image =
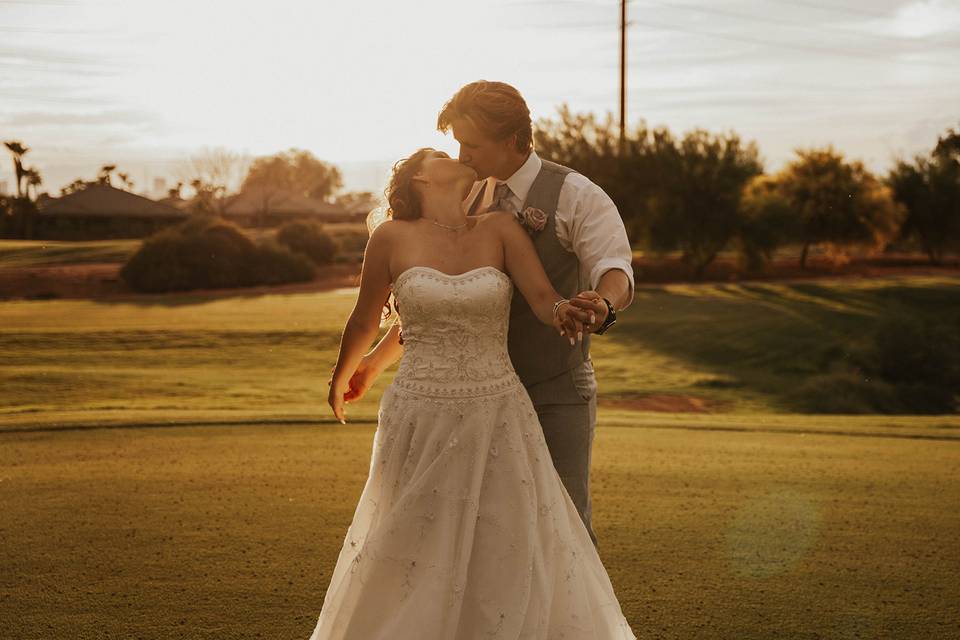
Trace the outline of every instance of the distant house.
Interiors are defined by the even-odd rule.
[[[169,195],[155,201],[158,203],[172,207],[182,211],[187,211],[190,205],[190,200],[184,199],[177,195],[169,196]]]
[[[360,215],[337,204],[314,198],[309,198],[281,189],[248,189],[238,194],[227,197],[223,209],[223,216],[242,226],[253,226],[274,227],[290,220],[302,219],[315,220],[322,223],[331,223],[348,222],[365,219],[366,212]]]
[[[183,221],[191,215],[176,208],[106,184],[96,183],[59,198],[49,198],[38,203],[38,213],[35,225],[35,237],[51,239],[92,239],[145,237],[163,228]]]

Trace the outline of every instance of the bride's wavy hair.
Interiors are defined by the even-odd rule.
[[[426,156],[436,150],[432,148],[426,147],[419,149],[407,158],[401,159],[394,164],[390,181],[384,192],[388,205],[386,215],[387,219],[400,220],[414,220],[422,217],[422,204],[420,195],[414,188],[412,179],[419,171]],[[399,308],[394,294],[392,292],[384,304],[384,309],[381,316],[381,322],[385,321],[391,317],[391,300],[394,311],[399,314]],[[403,343],[401,331],[400,343]]]
[[[426,156],[435,151],[433,148],[425,147],[419,149],[410,156],[395,163],[389,184],[385,191],[388,207],[388,217],[392,219],[413,220],[422,217],[422,204],[420,195],[414,188],[412,179],[419,171]]]

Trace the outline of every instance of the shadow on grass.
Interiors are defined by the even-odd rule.
[[[802,412],[804,399],[798,396],[798,389],[812,377],[827,373],[831,364],[868,339],[884,321],[892,317],[905,317],[922,324],[943,325],[960,317],[960,281],[948,278],[916,279],[915,284],[894,278],[868,281],[715,284],[637,288],[637,300],[623,315],[623,321],[609,335],[629,352],[647,348],[718,377],[719,388],[739,388],[765,396],[780,410]],[[716,385],[704,383],[697,386],[708,388]],[[863,413],[863,409],[855,408],[850,413]]]

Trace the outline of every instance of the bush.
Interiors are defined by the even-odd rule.
[[[299,220],[289,222],[280,227],[276,235],[277,242],[287,247],[294,252],[304,255],[317,264],[329,264],[334,261],[339,250],[338,242],[324,231],[323,225],[314,221],[304,221]]]
[[[249,262],[250,270],[254,281],[258,284],[280,284],[290,282],[301,282],[311,280],[315,275],[314,263],[306,256],[276,242],[268,240],[257,247],[253,259]]]
[[[897,318],[888,321],[879,328],[875,336],[876,359],[874,365],[875,373],[896,386],[901,403],[906,411],[918,413],[950,413],[956,410],[955,394],[960,394],[960,340],[957,336],[960,326],[948,327],[927,323],[921,323],[905,318]]]
[[[217,217],[198,216],[148,238],[137,252],[133,254],[120,271],[121,278],[134,290],[146,292],[163,292],[207,288],[236,287],[308,280],[313,277],[313,266],[305,259],[279,247],[271,246],[259,246],[235,225]]]
[[[342,224],[331,227],[329,232],[335,240],[339,246],[338,257],[338,261],[361,261],[369,238],[369,233],[365,224],[356,225],[352,224]]]
[[[810,378],[789,396],[799,409],[818,413],[870,413],[945,414],[957,412],[960,393],[960,328],[956,320],[950,325],[920,322],[910,317],[894,316],[882,321],[870,335],[844,346],[833,345],[823,352],[820,364],[821,373]]]
[[[888,413],[897,413],[898,407],[895,388],[881,380],[871,379],[856,371],[834,371],[811,377],[795,389],[788,397],[794,407],[804,412],[818,413],[859,414]]]

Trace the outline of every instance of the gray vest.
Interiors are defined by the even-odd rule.
[[[523,384],[528,387],[556,377],[581,365],[589,358],[590,335],[585,333],[582,342],[571,346],[566,336],[561,337],[553,327],[544,324],[538,319],[521,293],[515,288],[511,304],[508,338],[508,351],[515,369]],[[521,208],[534,207],[542,210],[548,216],[544,228],[533,235],[533,243],[547,275],[555,290],[564,297],[571,298],[581,291],[589,289],[589,276],[582,267],[575,253],[565,249],[557,239],[555,216],[561,188],[566,176],[572,169],[542,159],[542,168],[535,179]]]

